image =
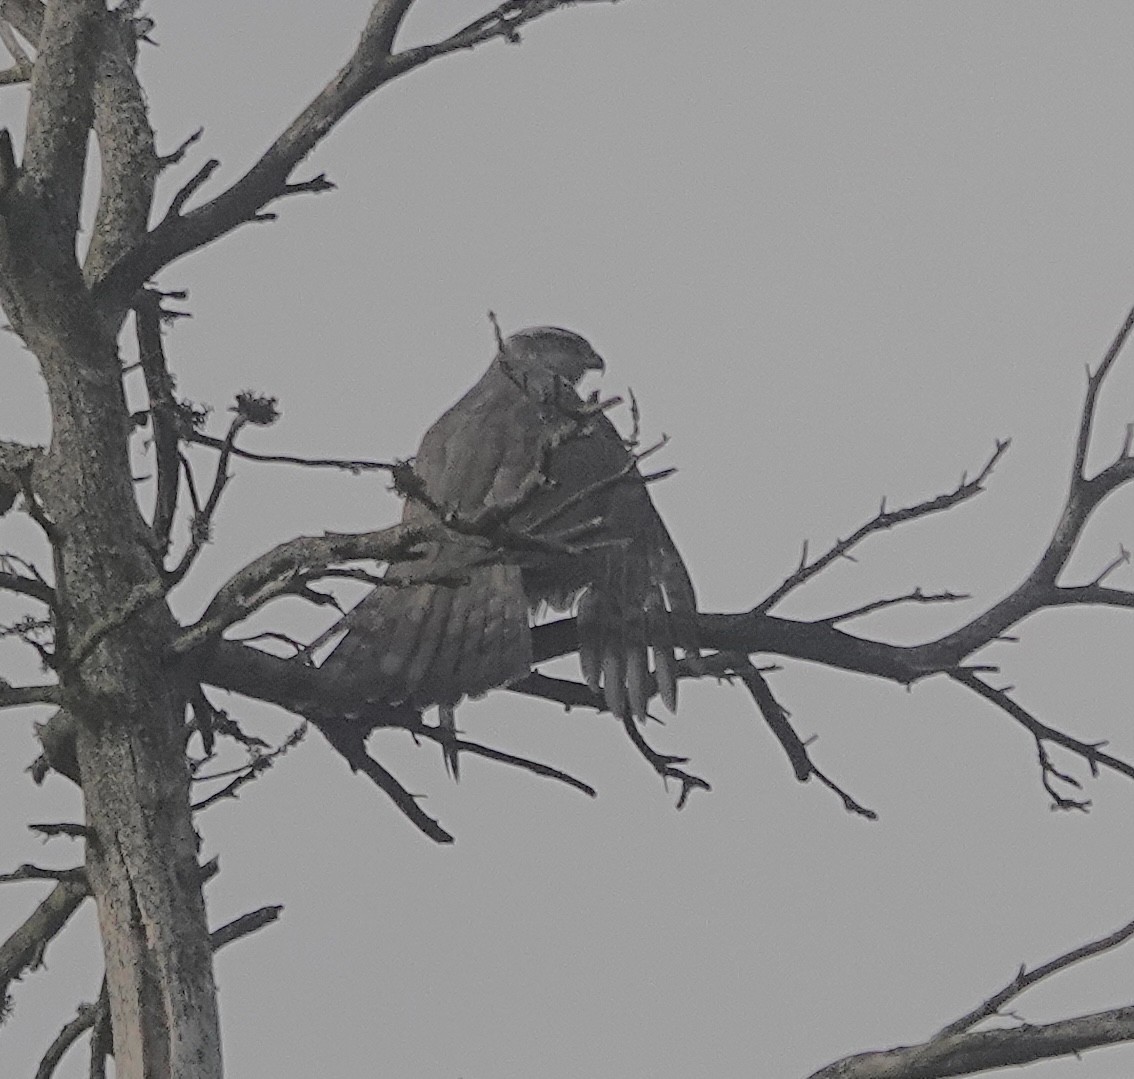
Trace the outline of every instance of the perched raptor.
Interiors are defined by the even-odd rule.
[[[530,619],[541,607],[576,608],[582,670],[589,687],[603,691],[607,705],[616,716],[643,718],[654,689],[672,711],[677,693],[671,613],[694,613],[696,601],[686,567],[654,506],[630,448],[601,409],[580,399],[575,387],[588,370],[604,370],[604,362],[583,337],[556,327],[535,327],[508,336],[482,378],[427,431],[412,466],[419,495],[407,497],[404,521],[472,521],[497,506],[510,536],[527,538],[494,553],[483,535],[458,535],[425,545],[421,558],[389,565],[385,579],[346,619],[347,633],[325,662],[372,701],[423,708],[437,704],[443,725],[453,728],[453,707],[462,697],[479,695],[528,675],[532,662]],[[445,759],[455,771],[455,753]]]

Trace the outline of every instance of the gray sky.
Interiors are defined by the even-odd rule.
[[[972,593],[964,606],[889,611],[858,627],[885,640],[919,641],[958,623],[1018,583],[1047,541],[1064,493],[1087,363],[1096,363],[1134,296],[1133,7],[1126,3],[837,3],[629,0],[560,13],[529,29],[519,49],[498,43],[438,62],[388,87],[344,122],[299,176],[326,171],[340,190],[279,205],[279,223],[248,228],[171,268],[161,285],[190,288],[193,315],[166,338],[183,393],[224,413],[235,392],[250,387],[279,396],[285,419],[244,443],[259,451],[387,458],[412,453],[424,428],[478,376],[491,355],[490,306],[509,328],[551,321],[583,332],[607,359],[606,389],[635,389],[648,434],[670,434],[666,460],[681,472],[653,490],[708,611],[749,608],[793,570],[804,537],[818,550],[874,513],[883,494],[899,505],[949,489],[1006,435],[1014,442],[985,495],[947,515],[874,540],[801,592],[781,613],[816,617],[916,586]],[[459,837],[452,849],[431,846],[313,735],[263,780],[202,818],[206,854],[223,862],[208,899],[215,924],[266,903],[286,904],[281,923],[225,951],[217,962],[228,1066],[234,1077],[398,1075],[435,1079],[675,1079],[680,1076],[801,1076],[841,1054],[920,1040],[1006,983],[1021,962],[1036,963],[1134,918],[1129,842],[1134,786],[1107,776],[1089,785],[1090,815],[1050,813],[1028,736],[976,700],[932,679],[914,691],[791,662],[771,682],[820,766],[881,815],[873,824],[849,816],[826,790],[798,784],[741,690],[707,683],[683,687],[681,714],[654,736],[714,784],[681,812],[610,721],[500,694],[460,711],[474,737],[560,765],[599,787],[598,801],[487,762],[468,760],[459,787],[447,782],[437,754],[391,734],[374,749]],[[238,176],[352,48],[369,3],[299,5],[150,2],[160,49],[145,49],[143,71],[162,150],[204,125],[204,142],[168,183],[165,198],[209,155],[224,162],[206,194]],[[1069,610],[1036,618],[986,657],[1045,720],[1134,758],[1130,615]],[[380,527],[400,512],[384,481],[240,464],[208,552],[176,600],[190,618],[229,571],[293,534]],[[92,911],[86,909],[16,992],[16,1014],[0,1035],[0,1074],[25,1075],[77,1003],[96,995],[100,970]],[[27,820],[75,819],[80,807],[62,779],[35,790],[21,771],[36,753],[27,711],[0,725],[1,861],[71,864],[77,852],[27,836]],[[1024,997],[1017,1012],[1038,1022],[1134,1000],[1134,953],[1117,952]],[[45,396],[28,356],[4,340],[0,436],[47,439]],[[1130,497],[1099,514],[1075,558],[1070,579],[1089,579],[1133,536]],[[1108,383],[1096,444],[1098,463],[1118,452],[1134,396],[1134,355]],[[1100,1079],[1130,1072],[1134,1051],[1118,1049],[1031,1068],[1028,1079]],[[403,40],[433,39],[483,8],[467,0],[421,0]],[[219,694],[219,702],[268,738],[283,738],[289,717]],[[0,888],[0,925],[15,926],[40,889]],[[256,624],[311,629],[312,617],[288,606]],[[23,91],[3,90],[0,120],[18,125]],[[0,548],[25,543],[26,526],[4,519]],[[78,1052],[64,1074],[86,1074]]]

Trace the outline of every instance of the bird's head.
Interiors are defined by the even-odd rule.
[[[505,338],[502,356],[510,368],[519,373],[544,374],[549,373],[575,387],[585,374],[590,370],[605,371],[604,361],[583,337],[566,329],[548,326],[521,329]]]

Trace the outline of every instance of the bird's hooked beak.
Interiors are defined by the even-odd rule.
[[[584,398],[588,395],[583,391],[583,385],[588,382],[592,382],[590,376],[590,372],[597,372],[596,380],[602,376],[605,372],[606,365],[604,360],[598,353],[591,349],[582,376],[579,380],[578,391]]]

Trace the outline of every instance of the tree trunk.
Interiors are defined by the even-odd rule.
[[[76,750],[85,803],[87,868],[101,926],[114,1039],[116,1073],[119,1079],[220,1079],[222,1070],[212,962],[189,799],[189,778],[185,760],[185,693],[181,679],[166,658],[174,623],[167,607],[150,535],[136,503],[127,450],[129,424],[115,340],[102,328],[76,265],[24,267],[17,294],[4,289],[7,309],[18,312],[18,330],[41,363],[52,406],[54,438],[33,482],[54,551],[57,595],[55,659],[67,709],[77,721]]]

